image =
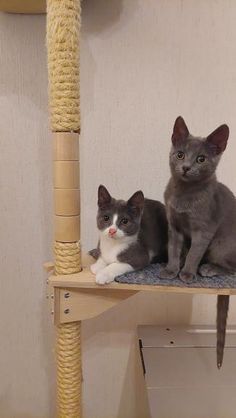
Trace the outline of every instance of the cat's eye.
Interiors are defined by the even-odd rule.
[[[108,215],[104,215],[103,218],[105,222],[108,222],[110,218]]]
[[[123,218],[121,221],[122,224],[126,225],[128,223],[128,219],[127,218]]]
[[[185,157],[185,156],[184,152],[180,151],[178,151],[177,154],[177,158],[180,159],[184,159]]]
[[[201,164],[201,163],[205,162],[206,158],[204,155],[199,155],[196,160],[197,162],[197,163]]]

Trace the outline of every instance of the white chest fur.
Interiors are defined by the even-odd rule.
[[[120,253],[124,251],[129,247],[131,243],[136,241],[136,236],[134,237],[125,237],[122,239],[115,239],[105,236],[101,234],[100,239],[100,244],[101,256],[103,260],[104,260],[106,264],[110,264],[118,261],[117,258]]]

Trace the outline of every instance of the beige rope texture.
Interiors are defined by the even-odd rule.
[[[48,60],[49,94],[49,103],[51,119],[51,127],[53,131],[62,132],[79,132],[80,128],[80,102],[79,79],[79,39],[81,19],[81,7],[80,0],[47,0],[47,38]],[[58,414],[59,418],[81,418],[81,344],[80,340],[81,322],[62,324],[57,327],[57,384]],[[69,243],[55,242],[55,266],[56,274],[68,274],[81,271],[80,250],[79,242]]]
[[[81,8],[79,0],[48,0],[47,3],[48,22],[47,27],[48,67],[49,85],[49,103],[51,119],[51,126],[53,131],[73,131],[78,132],[80,128],[80,101],[79,78],[79,39]]]
[[[57,326],[57,372],[58,390],[57,394],[58,398],[59,414],[59,418],[76,418],[80,417],[81,405],[80,406],[81,398],[81,368],[80,335],[81,322],[76,322],[74,323],[65,324]]]
[[[56,274],[71,274],[76,273],[81,270],[80,269],[81,257],[80,245],[78,242],[72,243],[66,243],[56,242],[54,243],[55,265],[55,270]]]

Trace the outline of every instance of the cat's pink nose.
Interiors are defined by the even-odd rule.
[[[113,236],[113,234],[114,236],[117,231],[117,229],[112,227],[110,228],[109,229],[109,235]]]

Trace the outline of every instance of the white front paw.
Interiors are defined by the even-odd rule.
[[[105,269],[96,274],[96,283],[102,285],[106,284],[107,283],[112,283],[110,282],[114,281],[114,276],[110,273],[106,272]]]
[[[98,259],[95,263],[90,266],[90,270],[91,270],[93,274],[97,274],[100,271],[105,268],[106,265],[102,259]]]

